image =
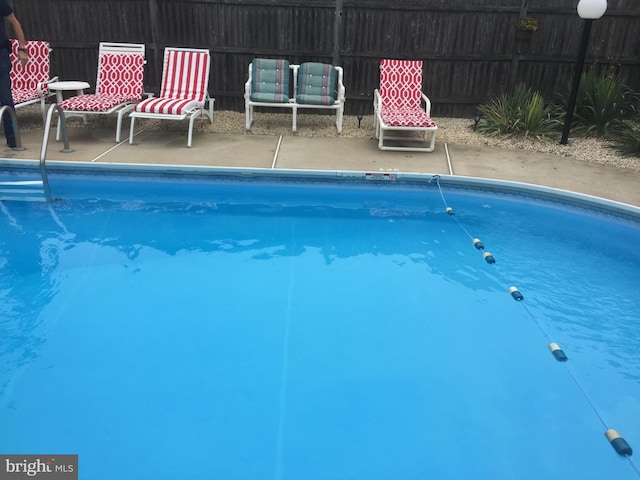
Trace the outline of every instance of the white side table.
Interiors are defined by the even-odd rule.
[[[56,101],[58,104],[64,100],[63,93],[65,91],[76,91],[77,95],[84,95],[84,90],[90,87],[89,83],[81,81],[60,81],[49,83],[48,86],[49,90],[56,92]],[[78,116],[82,118],[84,123],[88,122],[86,114],[73,114],[65,113],[65,117]],[[58,122],[56,132],[56,141],[60,141],[60,137],[61,133],[60,128],[60,122]]]
[[[84,90],[90,87],[89,83],[80,81],[62,81],[58,82],[53,82],[48,84],[48,88],[52,91],[56,91],[56,99],[57,103],[63,102],[63,91],[76,91],[78,95],[82,95],[84,92]]]

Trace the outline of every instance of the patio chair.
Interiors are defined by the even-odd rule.
[[[434,151],[437,126],[430,117],[431,103],[429,99],[422,91],[422,61],[411,61],[386,59],[381,61],[380,68],[380,88],[374,91],[374,117],[375,133],[378,140],[378,148],[383,150],[430,152]],[[393,136],[385,135],[387,131],[392,132],[402,131],[423,133],[423,140],[429,144],[425,147],[406,144],[413,140],[408,136]],[[391,145],[385,144],[385,140],[400,141],[406,142],[404,146],[395,143]]]
[[[125,114],[133,109],[136,103],[142,101],[144,84],[145,44],[134,44],[101,42],[99,46],[97,76],[95,93],[78,95],[62,101],[59,105],[67,116],[84,116],[88,114],[107,115],[117,112],[116,141],[120,143],[122,119]],[[58,122],[58,132],[57,139],[59,139],[60,122]]]
[[[39,102],[41,105],[42,114],[44,119],[45,111],[45,105],[46,99],[55,94],[48,91],[47,84],[57,81],[58,77],[50,78],[50,54],[51,50],[49,42],[43,41],[28,41],[24,44],[28,51],[29,57],[27,64],[23,68],[18,59],[18,41],[15,39],[11,39],[12,49],[10,56],[12,67],[10,74],[13,100],[16,109]]]
[[[293,109],[293,100],[290,96],[290,80],[292,67],[287,60],[281,59],[269,59],[255,58],[248,67],[248,79],[245,85],[245,126],[246,130],[250,130],[254,119],[254,110],[255,106],[262,107],[289,108]]]
[[[142,118],[164,120],[183,120],[189,117],[189,126],[187,147],[191,147],[194,121],[198,114],[207,116],[213,124],[213,109],[214,99],[210,98],[208,92],[208,86],[210,67],[210,52],[205,49],[165,47],[164,60],[160,97],[146,99],[136,105],[130,116],[131,120],[129,144],[133,144],[135,118]]]
[[[295,103],[293,111],[293,132],[297,129],[296,120],[298,108],[313,109],[330,109],[336,111],[336,123],[337,132],[341,134],[345,99],[345,88],[343,82],[343,71],[341,67],[322,63],[308,62],[296,67],[297,75]]]

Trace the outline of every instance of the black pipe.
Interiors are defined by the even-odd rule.
[[[587,50],[593,19],[585,19],[580,49],[572,88],[567,108],[564,127],[560,144],[565,145],[568,143],[568,138],[573,118],[577,96]]]

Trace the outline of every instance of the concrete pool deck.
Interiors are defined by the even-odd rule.
[[[453,175],[514,181],[561,189],[599,197],[640,207],[640,172],[611,166],[588,163],[573,158],[520,150],[503,149],[436,142],[436,150],[431,153],[380,151],[374,138],[340,138],[258,135],[250,133],[226,134],[194,132],[193,147],[188,149],[186,129],[151,131],[138,131],[133,145],[129,145],[127,136],[121,143],[115,143],[115,129],[75,128],[70,124],[68,134],[69,145],[76,151],[62,154],[63,143],[55,141],[55,128],[51,128],[46,161],[206,166],[242,168],[336,170],[369,172],[392,171],[430,174]],[[42,148],[43,130],[21,132],[24,151],[14,151],[4,146],[0,157],[8,159],[38,159]],[[123,130],[123,136],[128,134],[127,121]]]

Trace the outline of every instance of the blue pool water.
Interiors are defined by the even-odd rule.
[[[640,451],[640,225],[631,221],[547,201],[444,188],[445,202],[456,210],[455,218],[445,214],[443,200],[434,184],[320,183],[181,179],[59,177],[51,180],[58,203],[1,202],[0,224],[0,453],[78,453],[81,479],[368,479],[626,479],[639,478],[634,461],[617,455],[603,434],[607,428],[616,428],[636,451]],[[498,262],[489,266],[466,233],[479,237]],[[557,341],[570,359],[566,364],[556,362],[546,347]],[[517,303],[507,291],[515,284],[526,299]]]

